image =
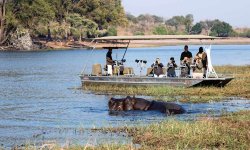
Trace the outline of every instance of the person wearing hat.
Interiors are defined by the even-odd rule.
[[[203,73],[203,77],[207,76],[206,75],[207,65],[207,56],[206,52],[203,51],[203,47],[201,47],[200,46],[199,51],[196,55],[194,59],[195,69],[194,67],[194,72],[201,72]]]
[[[175,63],[174,57],[171,57],[170,60],[167,65],[167,76],[170,77],[176,77],[175,67],[176,68],[177,68],[176,61]]]

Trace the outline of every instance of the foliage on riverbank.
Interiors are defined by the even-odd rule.
[[[227,86],[223,88],[213,87],[201,87],[187,88],[165,87],[150,87],[144,86],[146,87],[118,86],[117,87],[111,86],[91,86],[83,87],[87,90],[93,91],[98,94],[105,94],[110,93],[108,94],[131,95],[137,95],[152,96],[158,99],[170,101],[174,101],[178,100],[184,102],[206,102],[212,100],[221,100],[226,97],[237,97],[250,98],[250,66],[218,66],[214,68],[218,74],[230,74],[235,77]]]
[[[129,127],[113,128],[101,129],[105,132],[126,133],[133,138],[133,143],[124,145],[120,144],[106,144],[95,146],[91,145],[81,146],[74,146],[64,149],[75,150],[81,149],[98,150],[109,150],[118,149],[122,150],[129,149],[143,149],[147,150],[160,149],[250,149],[250,111],[243,111],[239,112],[225,115],[220,118],[206,118],[206,117],[193,121],[187,122],[174,120],[174,119],[141,127]]]
[[[3,0],[0,4],[0,45],[13,45],[11,40],[11,36],[16,37],[22,36],[24,31],[28,31],[28,33],[34,41],[36,38],[41,39],[46,39],[46,41],[57,40],[57,39],[64,40],[68,40],[77,39],[81,40],[83,37],[92,37],[108,35],[113,35],[113,28],[117,26],[121,26],[126,24],[127,22],[126,16],[120,0],[109,0],[108,2],[104,0],[94,0],[90,1],[86,0],[79,0],[75,1],[69,0],[22,0]]]
[[[216,148],[221,149],[250,149],[250,113],[249,111],[245,111],[225,116],[217,119],[213,118],[211,119],[207,118],[203,119],[193,122],[185,122],[173,120],[168,121],[157,124],[153,124],[149,126],[144,127],[130,128],[125,128],[125,130],[129,135],[133,137],[133,142],[141,144],[142,149],[212,149]]]

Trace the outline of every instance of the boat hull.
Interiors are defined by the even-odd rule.
[[[162,86],[183,87],[187,87],[206,86],[210,86],[223,87],[233,79],[234,78],[204,78],[200,79],[188,78],[165,78],[167,77],[159,78],[150,77],[128,76],[96,76],[82,75],[80,76],[82,83],[83,86],[90,85],[123,85],[142,86],[140,85],[149,86]]]

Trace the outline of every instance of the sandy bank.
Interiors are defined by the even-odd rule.
[[[250,44],[250,38],[228,38],[230,39],[225,39],[207,40],[172,40],[157,40],[139,41],[131,41],[130,46],[131,47],[148,47],[161,46],[165,46],[182,45],[200,45],[204,44],[221,45],[246,45]]]
[[[210,45],[208,44],[217,45],[250,45],[250,38],[227,38],[229,39],[225,39],[207,40],[168,40],[135,40],[130,42],[129,47],[150,47],[165,46],[184,45],[200,45],[205,44]],[[90,46],[95,46],[95,48],[99,48],[111,46],[112,44],[102,43],[98,43],[94,45],[93,43],[83,42],[82,42],[83,44],[92,47]],[[125,47],[128,45],[124,44],[113,44],[114,47],[115,46],[120,46]]]
[[[130,42],[129,47],[153,47],[164,46],[183,45],[201,45],[205,44],[210,45],[208,44],[217,45],[250,45],[250,38],[229,38],[225,39],[207,40],[157,40],[135,40]],[[72,41],[63,42],[61,41],[51,41],[53,42],[37,41],[43,45],[44,45],[42,49],[37,49],[40,50],[55,50],[76,49],[85,49],[90,47],[94,47],[98,49],[102,49],[103,47],[116,46],[125,47],[128,45],[126,44],[116,44],[100,43],[96,43],[96,44],[85,41],[80,42]],[[0,46],[0,51],[16,51],[12,47]]]

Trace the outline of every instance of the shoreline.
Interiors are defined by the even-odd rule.
[[[157,40],[135,40],[130,42],[129,47],[132,48],[154,47],[167,46],[188,45],[239,45],[250,45],[250,38],[231,38],[233,37],[225,39],[207,40]],[[111,46],[112,47],[117,46],[126,47],[128,43],[116,45],[108,43],[98,43],[94,45],[90,42],[84,41],[80,42],[70,41],[65,42],[55,41],[50,42],[40,41],[36,41],[36,43],[38,42],[44,45],[43,48],[38,49],[26,50],[18,50],[8,46],[0,46],[0,51],[20,51],[24,52],[29,51],[44,51],[65,50],[76,50],[89,49],[93,46],[97,49],[103,49],[103,47],[107,47]]]

